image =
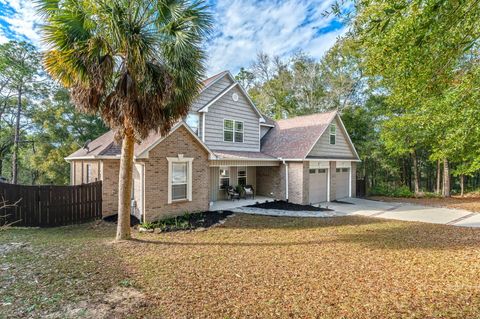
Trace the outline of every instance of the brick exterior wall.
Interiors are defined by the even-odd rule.
[[[101,180],[101,160],[74,160],[71,164],[71,168],[73,171],[71,185],[78,185],[84,183],[93,182]],[[91,173],[89,181],[87,181],[87,165],[91,165]]]
[[[180,127],[157,146],[149,152],[149,158],[138,160],[138,162],[143,162],[145,166],[145,217],[146,221],[153,221],[164,218],[182,214],[188,212],[206,211],[209,207],[209,177],[210,171],[208,157],[208,153],[203,147],[184,127]],[[192,165],[192,201],[185,201],[168,204],[168,166],[167,157],[178,157],[179,154],[183,154],[184,158],[194,158]]]
[[[309,181],[308,166],[308,162],[289,162],[289,179],[288,183],[289,185],[289,201],[293,203],[302,204],[308,204],[309,191]]]
[[[272,196],[276,199],[281,200],[285,200],[285,165],[281,164],[278,166],[274,166],[264,167],[258,166],[256,169],[256,194],[262,196]]]
[[[120,160],[103,160],[102,163],[102,213],[103,217],[110,216],[118,213],[118,186],[119,176]]]
[[[334,161],[330,161],[330,201],[332,201],[336,199],[336,162]]]

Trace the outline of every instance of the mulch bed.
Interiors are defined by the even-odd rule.
[[[110,223],[112,223],[117,224],[118,220],[118,214],[116,214],[114,215],[108,216],[103,218],[103,221]],[[140,222],[137,217],[136,217],[132,215],[130,217],[130,226],[132,227],[136,225],[140,224]]]
[[[333,211],[330,209],[317,207],[309,205],[303,205],[291,203],[284,201],[270,201],[272,202],[259,203],[252,205],[246,206],[248,207],[252,207],[264,209],[274,209],[278,210],[297,211]]]
[[[230,211],[208,211],[206,212],[192,213],[166,219],[153,223],[153,228],[159,228],[163,232],[169,232],[187,230],[194,230],[198,228],[208,228],[214,225],[219,223],[234,213]]]

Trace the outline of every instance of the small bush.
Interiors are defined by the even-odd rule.
[[[155,228],[155,223],[149,222],[144,222],[140,224],[140,228],[141,227],[145,229],[151,229]]]
[[[380,184],[382,185],[376,185],[376,186],[369,189],[369,195],[372,196],[378,196],[399,197],[413,197],[414,193],[406,186],[395,187],[391,187],[386,185]]]

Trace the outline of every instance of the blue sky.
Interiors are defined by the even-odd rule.
[[[330,7],[334,0],[312,0],[308,1],[298,0],[210,0],[215,21],[215,29],[212,37],[207,44],[208,56],[208,75],[226,69],[230,70],[235,74],[241,66],[248,67],[254,60],[258,52],[264,52],[271,55],[276,55],[286,58],[298,50],[302,50],[316,58],[320,58],[335,42],[338,36],[343,34],[346,30],[343,25],[332,17],[326,17],[322,14]],[[0,0],[0,44],[11,39],[21,39],[30,41],[42,49],[38,27],[41,21],[35,12],[33,0]]]

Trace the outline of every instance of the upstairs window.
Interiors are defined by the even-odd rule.
[[[335,145],[336,143],[336,126],[335,124],[331,124],[329,129],[330,137],[330,143],[331,145]]]
[[[234,133],[233,135],[234,129],[234,121],[232,120],[224,120],[224,141],[227,142],[233,142],[234,140]]]
[[[238,121],[227,119],[225,119],[224,122],[223,132],[224,136],[224,141],[227,142],[234,142],[243,143],[244,139],[244,124],[242,121]]]
[[[198,135],[199,133],[199,114],[195,114],[189,113],[191,114],[188,114],[185,120],[185,121],[190,128]]]
[[[237,121],[235,121],[235,137],[234,142],[236,142],[243,143],[244,131],[244,127],[243,122]]]

